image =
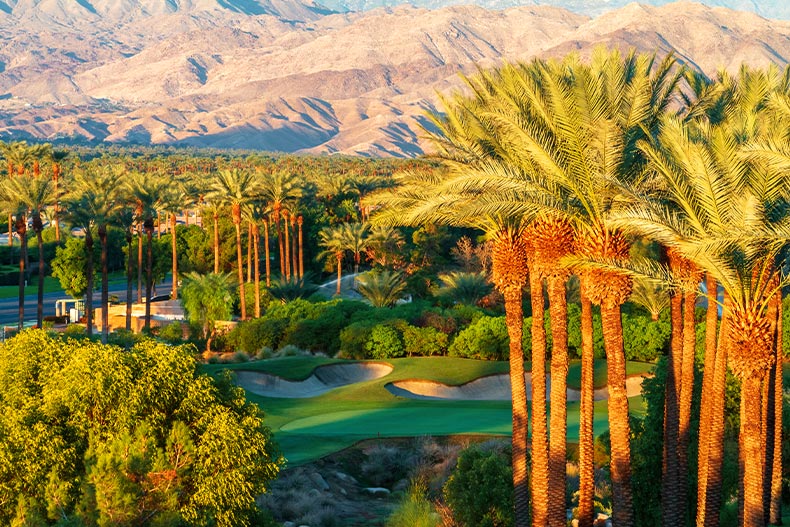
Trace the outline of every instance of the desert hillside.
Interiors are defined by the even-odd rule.
[[[317,3],[280,0],[7,0],[0,3],[0,138],[189,145],[320,153],[344,153],[380,156],[416,156],[429,147],[420,138],[425,112],[436,108],[437,94],[461,87],[459,72],[473,72],[476,66],[543,56],[560,56],[574,49],[585,53],[598,43],[675,54],[683,62],[711,74],[720,68],[735,69],[742,63],[786,65],[790,59],[790,22],[765,19],[755,14],[680,2],[660,7],[631,4],[591,19],[559,8],[535,6],[493,10],[470,6],[446,7],[434,10],[405,6],[352,13],[332,13]]]

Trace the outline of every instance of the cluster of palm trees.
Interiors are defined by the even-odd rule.
[[[781,472],[781,288],[787,281],[781,271],[790,229],[790,134],[784,124],[790,115],[790,70],[742,68],[735,76],[722,71],[714,80],[679,66],[674,59],[597,49],[586,63],[574,54],[559,60],[504,65],[468,79],[465,91],[443,98],[444,112],[433,119],[438,132],[431,134],[445,170],[432,173],[404,171],[395,190],[377,194],[368,203],[382,207],[372,221],[391,225],[446,224],[483,229],[492,244],[492,282],[504,296],[509,337],[513,412],[513,474],[517,526],[565,526],[567,326],[566,282],[573,273],[581,283],[582,341],[582,385],[579,456],[580,469],[579,526],[593,525],[593,374],[592,305],[600,306],[608,373],[613,521],[618,527],[634,525],[631,478],[630,433],[625,377],[621,309],[638,278],[669,286],[672,327],[665,406],[662,499],[664,525],[679,525],[690,519],[698,525],[718,525],[721,502],[725,376],[728,366],[741,382],[740,456],[742,461],[739,524],[759,527],[780,518]],[[708,303],[698,457],[698,499],[695,513],[687,502],[695,348],[694,308],[704,278]],[[531,465],[527,463],[528,418],[521,346],[523,289],[530,285],[532,317]],[[666,256],[658,261],[631,258],[630,246],[637,239],[659,244]],[[543,322],[547,293],[552,339],[550,365]],[[551,412],[547,419],[545,371],[551,371]]]

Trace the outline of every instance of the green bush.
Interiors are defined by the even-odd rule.
[[[423,480],[413,480],[410,485],[408,492],[400,502],[392,514],[387,520],[386,527],[437,527],[440,525],[438,516],[434,510],[430,501],[427,497],[427,486]]]
[[[365,345],[365,348],[369,357],[375,359],[383,359],[401,357],[405,354],[404,347],[399,331],[390,325],[383,324],[374,326]]]
[[[671,329],[669,310],[664,310],[658,321],[652,321],[649,315],[623,313],[622,317],[623,325],[623,337],[626,360],[651,361],[656,359],[667,351],[669,344]]]
[[[313,352],[321,352],[333,357],[340,349],[340,333],[346,327],[354,314],[360,312],[369,312],[372,308],[364,302],[343,300],[334,300],[325,303],[325,307],[317,318],[297,321],[293,330],[286,339],[288,343]]]
[[[448,342],[448,335],[432,327],[416,327],[407,324],[403,327],[402,332],[405,353],[409,356],[424,356],[443,355],[447,352]]]
[[[452,512],[455,522],[462,527],[509,527],[514,524],[512,471],[509,454],[494,450],[485,451],[479,447],[473,447],[460,454],[456,467],[444,486],[444,498]]]
[[[171,344],[177,344],[183,342],[183,334],[182,323],[178,321],[174,321],[158,330],[158,337]]]
[[[241,323],[232,330],[227,336],[227,340],[232,348],[252,354],[256,353],[263,348],[266,347],[274,349],[278,348],[289,323],[288,319],[270,318],[260,318]]]
[[[458,334],[449,347],[449,354],[453,356],[486,360],[506,360],[509,354],[509,339],[504,317],[495,317],[483,316],[463,330]],[[525,357],[529,348],[525,348]]]
[[[354,322],[350,324],[341,331],[339,336],[340,344],[340,348],[337,357],[341,358],[364,359],[367,354],[366,345],[372,329],[378,324],[378,321],[372,320],[365,320]]]

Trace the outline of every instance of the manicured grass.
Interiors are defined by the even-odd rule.
[[[44,283],[44,293],[63,291],[58,280],[49,276],[45,276]],[[19,289],[18,285],[10,285],[8,286],[0,286],[0,298],[17,298],[19,293]],[[30,280],[25,288],[25,295],[34,295],[38,293],[38,277],[33,277],[31,281]]]
[[[249,399],[257,403],[266,414],[266,424],[272,428],[279,445],[291,465],[305,463],[352,445],[360,440],[379,437],[400,437],[426,435],[455,435],[466,434],[509,435],[511,431],[511,406],[509,401],[450,401],[414,400],[393,396],[385,387],[386,383],[408,379],[427,379],[448,384],[461,384],[486,375],[508,373],[507,362],[479,361],[447,357],[393,359],[386,361],[394,366],[393,372],[382,378],[338,388],[320,396],[306,399],[269,398],[248,394]],[[309,357],[290,357],[238,364],[202,366],[203,371],[213,374],[225,369],[268,372],[292,380],[304,380],[319,365],[343,362],[333,359]],[[568,442],[578,442],[578,403],[571,401],[568,405]],[[606,401],[596,402],[595,432],[599,434],[609,427]],[[635,363],[628,366],[629,375],[651,370],[652,364]],[[605,382],[605,361],[596,361],[596,384]],[[638,414],[643,411],[641,398],[632,398],[632,412]],[[569,377],[575,376],[578,387],[579,362],[573,361]]]

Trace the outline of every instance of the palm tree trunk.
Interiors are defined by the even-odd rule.
[[[134,260],[133,259],[132,245],[133,237],[131,230],[128,230],[126,234],[127,247],[128,251],[127,258],[127,283],[126,306],[126,322],[125,327],[127,331],[131,331],[132,327],[131,323],[132,313],[132,305],[133,279],[132,268]]]
[[[264,242],[265,256],[266,284],[267,288],[271,286],[270,254],[269,237],[269,224],[267,219],[264,219]]]
[[[138,248],[137,271],[137,277],[138,281],[137,288],[137,302],[141,304],[143,297],[143,283],[142,279],[143,267],[143,223],[141,219],[138,225]]]
[[[219,273],[220,261],[219,238],[218,213],[214,211],[213,218],[213,228],[214,238],[213,242],[214,256],[214,273],[217,274]]]
[[[108,324],[109,320],[108,311],[109,296],[108,277],[109,273],[108,268],[108,260],[107,227],[103,223],[98,229],[98,234],[100,239],[101,253],[100,259],[102,276],[101,293],[101,324],[102,322],[101,343],[106,344],[108,340],[109,330]]]
[[[726,336],[729,332],[730,319],[729,308],[730,301],[726,291],[723,296],[723,306],[722,317],[719,331],[710,399],[711,400],[709,433],[707,437],[708,464],[707,479],[707,485],[705,493],[705,527],[717,527],[719,523],[719,513],[721,505],[722,491],[722,468],[724,453],[724,416],[728,347],[728,340]],[[706,438],[701,435],[701,441]]]
[[[55,239],[57,244],[61,242],[59,219],[59,189],[60,163],[53,163],[53,181],[54,193],[53,216],[53,221],[55,229]]]
[[[15,227],[20,239],[19,270],[19,291],[18,296],[19,300],[18,311],[18,331],[22,331],[24,324],[24,311],[25,289],[26,282],[25,271],[25,253],[27,249],[26,232],[26,220],[23,214],[17,214]]]
[[[743,459],[744,467],[742,500],[743,504],[743,527],[761,527],[765,525],[764,511],[763,476],[763,461],[760,437],[761,433],[761,419],[743,418],[740,425],[740,433],[743,439]],[[762,392],[761,387],[762,379],[757,375],[752,374],[742,380],[742,416],[760,416],[762,405],[761,398]]]
[[[695,318],[696,291],[686,291],[683,298],[683,350],[679,390],[678,465],[677,495],[678,501],[678,521],[685,523],[687,503],[688,455],[691,421],[691,407],[694,382],[694,371],[696,339]]]
[[[251,220],[248,224],[248,232],[247,255],[247,283],[251,283],[253,280],[252,276],[253,272],[252,265],[252,256],[254,241],[253,232],[253,226]]]
[[[246,303],[242,258],[242,248],[241,239],[240,222],[234,221],[236,236],[237,260],[237,265],[239,285],[240,304],[241,314],[241,319],[242,321],[246,320]]]
[[[303,231],[302,227],[303,223],[302,216],[299,216],[297,220],[298,230],[298,240],[299,248],[298,246],[299,266],[299,277],[302,278],[304,277],[304,264],[303,241]]]
[[[765,394],[766,418],[764,422],[765,450],[764,513],[770,524],[776,524],[781,523],[781,477],[782,465],[781,454],[782,416],[782,357],[781,292],[777,292],[772,298],[768,313],[772,323],[774,358],[774,363],[766,379],[765,386]]]
[[[516,526],[524,527],[528,526],[529,510],[529,480],[527,466],[527,448],[528,418],[526,388],[524,373],[523,334],[523,294],[521,285],[513,285],[504,291],[506,322],[509,339],[509,358],[512,401],[512,459]]]
[[[594,493],[594,435],[593,431],[594,411],[594,355],[592,305],[582,284],[580,292],[581,296],[581,333],[582,345],[579,440],[579,496],[578,511],[579,527],[592,527],[593,523],[594,507],[593,503]]]
[[[342,261],[342,253],[339,253],[336,258],[337,262],[337,282],[336,295],[340,297],[341,291],[341,281],[342,275],[341,277]]]
[[[706,503],[705,497],[709,470],[708,462],[709,444],[707,439],[710,435],[713,379],[715,370],[716,350],[717,341],[716,336],[718,321],[717,282],[711,274],[707,272],[706,279],[707,301],[705,337],[705,354],[702,391],[701,395],[698,449],[698,472],[696,525],[705,525]]]
[[[568,355],[567,308],[565,281],[567,276],[555,274],[547,278],[552,336],[551,364],[550,420],[549,449],[549,525],[553,527],[565,527],[567,523],[565,503],[566,479],[567,394]]]
[[[682,368],[683,334],[682,297],[681,292],[671,292],[670,297],[671,341],[667,367],[667,376],[665,390],[664,431],[662,489],[662,515],[663,525],[671,527],[679,524],[680,513],[679,454],[678,448],[679,432],[679,386]]]
[[[176,231],[177,223],[175,213],[171,213],[170,219],[171,235],[172,274],[171,300],[177,300],[178,296],[178,263],[177,240],[177,235]]]
[[[285,279],[290,281],[291,277],[291,248],[290,250],[288,231],[291,230],[288,225],[288,217],[284,211],[283,213],[283,223],[285,226],[285,252],[284,256],[285,266]]]
[[[90,230],[90,226],[85,230],[86,260],[86,277],[87,281],[86,292],[85,313],[86,319],[86,332],[88,336],[93,336],[93,289],[94,285],[93,258],[93,239]]]
[[[609,422],[611,442],[611,461],[610,465],[613,500],[613,523],[619,527],[631,527],[634,523],[631,485],[629,408],[625,383],[626,377],[620,304],[604,302],[601,306],[602,328],[607,357],[609,407]]]
[[[532,498],[532,526],[541,527],[547,525],[549,508],[548,497],[549,474],[547,436],[546,381],[546,338],[544,324],[544,306],[542,278],[534,271],[529,274],[532,315],[531,335],[532,339],[531,363],[532,419],[532,478],[531,482]]]
[[[261,315],[260,294],[260,277],[259,240],[260,236],[258,223],[254,223],[253,226],[253,230],[252,234],[254,249],[254,271],[255,305],[255,317],[259,319]]]
[[[37,227],[36,230],[39,258],[38,267],[38,283],[37,306],[37,327],[42,328],[43,324],[44,296],[44,286],[45,268],[44,253],[42,232],[42,228]],[[38,222],[40,224],[40,218]]]
[[[153,268],[152,242],[153,236],[153,219],[149,220],[145,220],[151,222],[150,226],[146,224],[147,242],[147,252],[146,275],[146,292],[145,315],[145,329],[150,331],[151,311],[151,302],[153,282],[152,272]]]

